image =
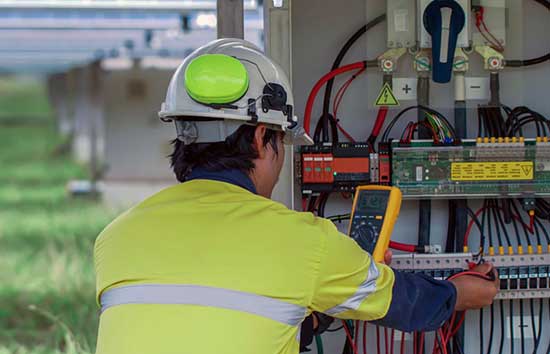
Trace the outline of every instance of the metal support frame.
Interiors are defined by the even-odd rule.
[[[292,43],[291,0],[283,0],[281,6],[275,6],[273,1],[264,1],[264,27],[266,52],[271,59],[281,66],[288,76],[292,84]],[[286,150],[285,155],[285,162],[280,177],[273,194],[275,200],[279,201],[294,210],[295,200],[295,196],[300,194],[298,185],[293,183],[294,177],[294,153],[293,148],[289,146]]]
[[[217,34],[218,38],[244,38],[244,13],[243,0],[217,0]]]

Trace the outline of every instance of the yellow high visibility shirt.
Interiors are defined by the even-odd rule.
[[[338,318],[368,320],[381,319],[388,310],[391,301],[394,276],[390,268],[374,262],[351,238],[339,232],[331,222],[306,212],[297,212],[233,184],[209,180],[193,180],[163,190],[120,216],[101,233],[95,244],[95,263],[97,278],[97,301],[103,305],[98,334],[97,354],[166,354],[185,353],[224,354],[299,353],[299,323],[312,311],[324,312]]]

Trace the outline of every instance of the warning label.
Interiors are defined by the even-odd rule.
[[[451,163],[451,181],[471,181],[518,180],[532,180],[534,177],[533,166],[533,162],[527,161],[522,162],[461,162]]]
[[[391,88],[388,83],[385,83],[375,103],[375,106],[399,106],[399,102],[396,98]]]

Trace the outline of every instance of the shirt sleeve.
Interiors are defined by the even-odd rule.
[[[392,294],[393,292],[392,300],[388,311],[382,319],[374,322],[375,324],[396,329],[407,332],[416,331],[432,331],[440,328],[445,321],[449,319],[454,311],[456,300],[456,290],[452,282],[436,280],[426,275],[406,273],[394,271],[395,279]]]
[[[338,318],[370,321],[379,319],[385,316],[392,300],[392,291],[394,280],[393,271],[385,265],[374,262],[369,254],[361,249],[353,239],[339,232],[329,220],[323,220],[325,229],[321,241],[321,250],[319,268],[311,302],[311,309]]]
[[[398,272],[382,264],[374,262],[369,254],[360,248],[354,240],[338,231],[328,220],[322,250],[318,276],[312,300],[312,309],[337,318],[373,321],[380,325],[405,331],[422,330],[434,330],[450,317],[454,309],[456,298],[456,290],[450,282],[436,280],[424,275]]]

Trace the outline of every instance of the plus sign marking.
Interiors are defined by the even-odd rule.
[[[393,78],[393,89],[395,96],[399,101],[408,100],[417,100],[417,93],[416,89],[417,85],[417,78]]]

